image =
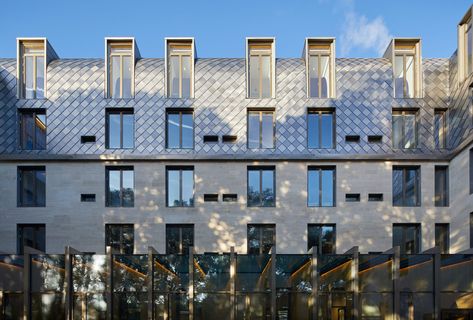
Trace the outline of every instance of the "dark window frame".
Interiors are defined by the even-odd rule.
[[[106,174],[105,181],[105,206],[107,207],[126,208],[130,208],[134,207],[135,199],[135,185],[134,166],[105,166],[105,173]],[[119,194],[120,201],[120,206],[112,206],[110,196],[110,177],[109,175],[110,171],[120,171],[120,196]],[[133,171],[133,200],[132,205],[124,205],[123,194],[123,171]]]
[[[324,207],[328,208],[332,207],[336,207],[336,187],[337,189],[336,180],[336,166],[308,166],[307,173],[307,207],[313,208]],[[322,203],[322,188],[323,190],[322,181],[322,176],[321,172],[326,170],[329,171],[329,170],[333,171],[333,205],[331,206],[323,206]],[[310,205],[309,202],[309,192],[310,194],[309,185],[309,172],[311,171],[319,171],[319,188],[318,192],[319,194],[319,205]]]
[[[439,247],[441,251],[441,254],[448,254],[450,250],[450,224],[448,223],[435,223],[435,246]],[[441,246],[440,239],[442,235],[446,237],[446,241],[445,246],[447,247],[443,248]],[[442,234],[439,234],[438,231],[442,231]],[[446,231],[445,235],[443,232],[445,232]]]
[[[36,246],[33,246],[34,249],[44,252],[46,252],[46,224],[17,224],[17,254],[20,255],[24,254],[25,239],[24,238],[24,228],[34,228],[34,238],[37,240],[33,241],[36,243],[40,242],[35,238],[37,238],[37,232],[41,232],[40,228],[43,228],[44,236],[44,244],[43,249]]]
[[[307,138],[307,148],[310,149],[325,149],[323,150],[335,149],[336,145],[336,111],[332,109],[316,108],[308,108],[306,118],[307,128],[306,126]],[[330,114],[332,117],[332,142],[331,147],[325,148],[327,147],[322,147],[322,117],[323,114]],[[309,143],[309,115],[317,115],[318,127],[318,143],[319,147],[311,147]]]
[[[436,207],[448,207],[449,205],[449,167],[446,165],[436,165],[434,168],[434,203]],[[440,193],[438,193],[437,178],[437,174],[443,171],[444,173],[445,178],[443,182],[444,184]]]
[[[23,150],[47,150],[47,124],[46,109],[42,108],[23,108],[18,110],[18,149]],[[26,136],[25,132],[26,128],[24,125],[24,115],[31,115],[35,121],[37,115],[45,115],[45,122],[44,124],[46,128],[45,131],[45,137],[44,139],[45,143],[44,148],[38,148],[37,143],[36,126],[34,126],[33,147],[30,149],[25,146],[26,142],[25,143]]]
[[[105,253],[106,251],[107,246],[111,247],[112,254],[134,254],[134,239],[135,241],[134,232],[135,234],[134,224],[130,223],[112,223],[108,224],[105,224]],[[109,237],[108,228],[115,228],[113,227],[120,228],[120,236],[119,245],[120,247],[119,252],[114,252],[111,243],[109,245]],[[124,243],[124,228],[129,228],[131,227],[132,232],[133,236],[131,246],[131,252],[126,252],[125,249],[126,247]]]
[[[182,149],[191,150],[195,149],[195,117],[193,109],[179,109],[167,109],[165,119],[165,149]],[[169,140],[169,133],[168,116],[171,114],[175,114],[179,115],[179,147],[170,147],[168,142]],[[192,115],[192,147],[183,147],[182,142],[183,141],[182,118],[183,114],[188,114]]]
[[[46,166],[18,166],[17,169],[17,207],[46,207],[46,197],[47,193],[46,188]],[[25,171],[44,171],[45,180],[44,183],[44,205],[39,203],[38,202],[38,197],[36,172],[34,178],[34,185],[32,189],[35,190],[34,195],[35,203],[30,205],[23,204],[24,200],[22,196],[23,192],[22,191],[23,184],[22,183],[22,173]]]
[[[118,108],[120,109],[114,108],[107,108],[106,111],[105,122],[106,120],[106,149],[116,150],[123,149],[135,149],[135,116],[133,108]],[[110,147],[110,115],[117,115],[118,113],[120,116],[120,147],[114,148]],[[133,147],[124,147],[123,144],[124,141],[123,136],[124,133],[123,128],[123,115],[133,115],[133,131],[132,129],[133,137]]]
[[[402,150],[417,149],[419,146],[419,133],[418,135],[419,127],[419,109],[392,109],[391,130],[392,128],[391,138],[393,149],[398,150]],[[405,115],[415,115],[414,128],[414,146],[409,148],[401,147],[394,145],[394,132],[393,128],[394,120],[393,121],[394,116],[402,116],[401,134],[400,132],[401,140],[401,145],[405,147],[406,142],[405,129],[406,128],[405,121]]]
[[[309,223],[307,226],[307,250],[309,250],[313,247],[310,244],[309,233],[309,229],[312,227],[316,227],[314,228],[321,227],[332,227],[333,229],[333,249],[331,253],[326,253],[322,252],[323,246],[318,246],[317,249],[317,253],[318,255],[329,254],[336,254],[336,238],[337,240],[336,233],[336,224],[334,223]],[[319,240],[321,244],[321,237],[319,237]]]
[[[406,233],[408,230],[408,228],[415,228],[416,234],[416,239],[414,239],[414,245],[415,245],[417,241],[417,247],[414,253],[408,253],[411,254],[417,254],[421,253],[422,249],[422,228],[421,223],[393,223],[392,228],[392,246],[395,247],[394,238],[394,231],[395,227],[399,227],[402,228],[402,234],[401,239],[403,240],[402,243],[406,245]],[[403,249],[401,246],[401,254],[409,254],[404,252],[403,251],[404,247]]]
[[[392,207],[421,207],[421,199],[422,195],[421,190],[421,166],[416,165],[412,166],[408,165],[409,166],[393,166],[392,181]],[[407,200],[406,191],[406,178],[408,170],[416,170],[415,185],[415,189],[414,193],[416,197],[416,203],[412,206],[406,205]],[[395,204],[394,201],[395,194],[394,193],[394,170],[402,170],[402,187],[401,185],[402,191],[401,204]]]
[[[276,122],[275,109],[248,109],[247,112],[247,149],[252,150],[272,150],[276,148]],[[251,148],[249,142],[250,122],[249,120],[250,114],[259,114],[259,146],[255,148]],[[272,137],[273,143],[272,147],[268,148],[263,147],[263,114],[272,114]]]
[[[190,208],[195,207],[195,170],[194,166],[166,166],[165,171],[166,169],[166,176],[165,174],[166,182],[166,207],[169,208]],[[192,171],[193,175],[193,185],[192,189],[193,189],[192,205],[186,206],[182,205],[183,201],[182,196],[182,171]],[[169,171],[179,171],[179,204],[181,205],[175,206],[170,206],[169,204],[169,200],[168,196],[169,192]]]
[[[272,229],[273,231],[272,243],[272,247],[276,247],[276,224],[268,223],[255,223],[253,224],[247,224],[247,253],[248,255],[253,254],[269,254],[264,252],[263,237],[263,233],[265,229]],[[258,249],[259,253],[250,253],[250,241],[249,232],[251,227],[256,228],[258,231],[259,248]]]
[[[192,233],[192,243],[193,244],[188,247],[193,247],[195,243],[195,228],[194,224],[166,224],[166,231],[165,229],[166,235],[166,253],[167,255],[172,254],[182,255],[189,254],[189,251],[185,252],[185,249],[183,245],[183,229],[191,229]],[[179,251],[177,252],[169,252],[171,251],[169,245],[169,232],[171,228],[175,228],[178,229],[179,235],[178,244],[179,242]]]
[[[276,207],[276,167],[274,166],[248,166],[247,169],[247,199],[246,203],[248,208],[272,208]],[[263,201],[262,187],[263,183],[263,177],[262,172],[265,171],[272,171],[273,173],[273,192],[274,204],[270,206],[266,206],[262,205]],[[259,204],[261,205],[249,205],[249,200],[248,202],[249,194],[249,177],[250,171],[258,171],[259,173],[259,200],[260,198]]]

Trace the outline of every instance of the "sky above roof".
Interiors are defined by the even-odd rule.
[[[45,36],[61,58],[75,58],[104,57],[104,36],[135,36],[142,57],[163,57],[165,37],[191,36],[195,38],[198,57],[245,57],[245,36],[276,36],[276,57],[300,57],[305,37],[336,37],[337,57],[380,57],[392,37],[422,37],[422,56],[427,57],[450,57],[457,47],[457,25],[472,3],[466,0],[397,0],[391,1],[369,0],[212,0],[157,1],[153,0],[130,1],[120,0],[82,0],[78,1],[58,0],[5,0],[2,4],[2,17],[0,21],[0,57],[16,57],[15,38],[21,37]]]

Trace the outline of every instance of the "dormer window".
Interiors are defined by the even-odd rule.
[[[459,80],[462,81],[469,77],[469,76],[473,71],[473,36],[471,6],[458,26],[458,66]]]
[[[45,42],[44,40],[19,40],[20,59],[19,62],[20,74],[19,72],[20,86],[19,97],[25,99],[45,99],[45,81],[46,65]]]
[[[335,65],[334,53],[335,39],[331,38],[326,39],[312,38],[308,38],[305,45],[307,78],[308,98],[332,98],[335,96],[334,91],[334,81]]]
[[[194,61],[194,44],[193,39],[166,39],[167,61],[167,94],[169,98],[192,98],[194,89],[193,77]]]
[[[275,68],[274,45],[274,39],[247,39],[247,78],[248,98],[274,98],[275,84]]]
[[[106,95],[108,98],[119,99],[128,99],[133,97],[134,93],[134,63],[135,59],[134,46],[134,41],[132,38],[120,39],[111,38],[106,39],[107,47],[107,80]]]

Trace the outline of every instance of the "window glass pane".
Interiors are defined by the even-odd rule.
[[[108,189],[109,194],[108,195],[108,206],[110,206],[115,207],[120,206],[120,171],[118,170],[108,170],[109,177],[108,178],[109,182]]]
[[[187,254],[188,254],[189,250],[189,247],[194,246],[194,230],[193,226],[185,226],[187,227],[182,227],[181,231],[182,235],[182,253]]]
[[[447,224],[436,224],[435,227],[435,246],[438,246],[440,249],[442,254],[448,254],[449,252],[449,225]]]
[[[310,93],[310,97],[319,97],[318,73],[318,56],[309,56],[309,81]]]
[[[179,114],[168,113],[167,118],[167,148],[179,148],[180,146],[180,118]]]
[[[34,123],[33,114],[27,113],[21,115],[22,119],[22,148],[27,150],[31,150],[34,149],[34,134],[35,136]]]
[[[420,252],[420,227],[414,224],[410,225],[393,225],[393,246],[399,246],[400,248],[401,254],[415,254]]]
[[[416,115],[414,114],[406,114],[404,117],[404,122],[405,126],[404,131],[405,135],[404,140],[404,148],[415,148],[417,147],[416,138]]]
[[[412,169],[408,169],[404,171],[405,173],[405,204],[403,205],[409,206],[413,206],[417,205],[417,187],[416,183],[417,181],[417,177],[416,170]]]
[[[193,148],[194,139],[193,124],[193,114],[183,113],[182,116],[182,148]]]
[[[258,170],[249,170],[248,173],[248,206],[258,206],[261,204],[260,197],[260,171]]]
[[[271,57],[269,56],[261,56],[262,70],[262,98],[270,98],[271,96]]]
[[[413,98],[414,96],[415,91],[414,80],[414,65],[415,65],[414,61],[414,56],[406,56],[406,80],[405,84],[406,96],[404,97]]]
[[[322,206],[333,206],[334,204],[334,195],[333,174],[333,170],[322,170]]]
[[[40,99],[44,98],[44,57],[42,56],[38,56],[40,57],[36,57],[36,99]]]
[[[402,206],[403,202],[403,170],[401,169],[394,169],[393,172],[393,181],[392,185],[393,197],[393,205],[398,206]]]
[[[320,188],[320,179],[319,170],[309,170],[308,173],[308,206],[320,206],[320,196],[319,192]]]
[[[324,254],[335,254],[335,227],[333,226],[322,226],[321,229],[321,253]]]
[[[322,125],[321,140],[321,147],[324,148],[333,148],[333,114],[325,113],[324,112],[321,116]]]
[[[122,231],[122,237],[121,252],[124,254],[133,254],[134,248],[134,230],[133,226],[123,226]]]
[[[35,186],[35,200],[36,206],[45,206],[46,198],[46,175],[45,171],[41,170],[36,170],[35,173],[35,179],[36,177]]]
[[[30,206],[34,205],[34,194],[35,196],[34,187],[35,179],[34,172],[30,170],[23,170],[20,172],[21,176],[21,191],[20,189],[21,195],[21,205],[24,206]]]
[[[403,147],[402,140],[402,127],[403,119],[402,115],[394,115],[393,113],[392,118],[392,131],[393,147],[396,148],[401,148]]]
[[[133,148],[134,144],[134,115],[132,114],[123,114],[123,144],[122,148]]]
[[[108,147],[111,148],[120,148],[120,117],[121,119],[120,114],[109,114],[109,137],[108,141],[109,143]]]
[[[274,187],[274,171],[272,170],[263,170],[262,173],[262,206],[274,206],[275,204]]]
[[[330,80],[329,75],[330,77],[330,67],[329,69],[330,64],[329,61],[330,61],[328,56],[321,56],[320,58],[321,70],[321,88],[320,97],[323,98],[327,98],[329,93]]]
[[[194,204],[194,172],[191,170],[182,170],[182,206],[193,206]]]
[[[248,250],[248,254],[259,254],[260,246],[261,246],[260,241],[260,229],[255,226],[250,226],[249,224],[247,232]]]
[[[123,195],[123,205],[121,206],[128,207],[133,207],[134,203],[134,171],[132,170],[124,170],[122,171],[123,183],[122,181],[123,187],[122,193]]]
[[[180,245],[179,240],[180,236],[179,233],[179,228],[177,227],[171,226],[167,226],[166,229],[166,253],[169,254],[179,254],[180,252]]]
[[[473,49],[472,51],[473,45],[473,31],[470,23],[467,28],[466,41],[466,49],[467,59],[466,57],[467,63],[467,75],[471,74],[473,70],[473,65],[472,61]]]
[[[260,113],[258,112],[250,112],[248,115],[248,148],[259,148],[260,146]]]
[[[446,167],[435,167],[435,206],[448,206],[448,168]]]
[[[35,131],[36,145],[33,149],[46,149],[46,115],[42,114],[36,114],[35,123]]]
[[[191,57],[186,55],[187,56],[182,56],[182,98],[189,98],[191,94]]]
[[[132,96],[132,87],[131,89],[132,83],[132,61],[131,56],[123,56],[123,89],[122,98],[131,98]]]
[[[395,98],[403,98],[404,96],[404,65],[403,56],[401,55],[397,55],[395,56],[394,65],[394,78],[395,94]]]
[[[311,148],[320,148],[319,139],[319,115],[314,113],[309,113],[308,116],[308,147]]]
[[[170,97],[175,98],[179,98],[179,75],[180,71],[179,66],[179,56],[171,56],[169,60],[169,93]]]
[[[34,57],[30,56],[26,56],[25,59],[25,80],[24,78],[25,84],[25,98],[28,99],[32,99],[35,97],[34,88]]]
[[[112,93],[112,98],[120,98],[120,80],[121,82],[120,75],[120,57],[118,56],[112,56],[111,59],[112,68],[111,69],[110,86]]]
[[[274,148],[274,136],[273,113],[263,113],[262,116],[262,148]]]
[[[275,235],[275,231],[273,227],[266,226],[262,228],[262,242],[263,244],[262,253],[269,253],[271,249],[275,244],[274,241]]]
[[[249,93],[249,97],[252,98],[259,98],[260,96],[260,92],[259,88],[260,82],[260,75],[259,56],[250,56],[249,61],[249,87],[250,85]]]
[[[435,147],[438,149],[445,148],[445,113],[443,112],[437,112],[435,113],[434,124],[434,133]]]
[[[179,170],[169,170],[167,171],[168,177],[168,182],[167,180],[168,186],[167,194],[168,198],[168,206],[170,207],[179,206],[181,205],[180,200],[180,174]]]

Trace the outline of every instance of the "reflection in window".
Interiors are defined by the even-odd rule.
[[[44,166],[22,166],[18,168],[18,207],[45,207],[46,197],[46,170]]]
[[[261,43],[259,44],[250,44],[249,47],[248,67],[249,85],[249,98],[270,98],[272,95],[272,44]]]
[[[22,255],[24,252],[24,247],[27,246],[40,251],[45,252],[46,248],[45,229],[46,229],[45,224],[19,224],[17,227],[17,254]]]
[[[133,110],[127,109],[122,110],[107,110],[107,139],[106,144],[108,149],[128,149],[134,147],[134,117]]]
[[[416,223],[412,224],[393,224],[393,247],[400,246],[400,254],[416,254],[420,253],[421,237],[421,225]]]
[[[132,50],[132,43],[127,41],[123,42],[118,42],[109,44],[109,63],[108,70],[109,84],[108,93],[109,97],[116,99],[125,98],[132,98],[132,79],[134,64]]]
[[[106,167],[106,179],[107,183],[106,198],[106,207],[134,207],[134,174],[133,167],[118,167]]]
[[[249,167],[248,170],[248,186],[247,203],[248,207],[275,207],[275,167]]]
[[[323,148],[325,149],[334,148],[334,114],[332,111],[314,110],[310,110],[307,115],[308,129],[308,148]]]
[[[308,250],[317,245],[317,252],[319,255],[326,254],[335,254],[336,242],[336,228],[335,224],[308,224]]]
[[[167,207],[194,207],[194,167],[168,167],[166,170],[166,179]]]
[[[276,245],[276,226],[273,224],[249,224],[247,227],[247,239],[248,243],[247,254],[268,254],[272,247]]]
[[[133,224],[106,224],[105,227],[106,240],[105,245],[111,247],[112,254],[133,254],[134,248],[134,228]]]
[[[166,130],[166,147],[172,149],[192,149],[194,146],[194,128],[193,111],[167,111]]]
[[[434,134],[435,148],[438,149],[442,149],[446,148],[446,111],[444,110],[435,110],[434,119]]]
[[[335,167],[325,167],[309,167],[308,172],[308,207],[331,207],[335,206]]]
[[[21,98],[28,99],[43,99],[45,96],[44,86],[45,88],[45,57],[44,40],[38,41],[23,41],[20,48],[22,57],[21,58],[21,75],[22,79],[21,84]]]
[[[253,149],[263,149],[274,148],[275,137],[274,134],[274,111],[248,111],[248,148]]]
[[[327,43],[328,44],[310,45],[309,46],[308,62],[309,66],[309,90],[311,98],[327,98],[330,96],[331,88],[331,45]]]
[[[449,182],[448,175],[448,166],[435,166],[435,195],[434,199],[435,203],[435,206],[440,207],[444,207],[449,205],[449,190],[448,186]]]
[[[417,111],[393,111],[392,118],[392,139],[394,148],[404,149],[417,148]]]
[[[192,81],[193,77],[192,72],[192,62],[193,58],[192,45],[185,43],[170,43],[168,46],[168,97],[173,98],[190,98],[192,94],[192,88],[193,84]]]
[[[443,254],[448,254],[449,252],[449,244],[450,246],[449,239],[450,236],[449,231],[449,224],[447,223],[436,223],[435,226],[435,246],[440,248],[440,253]]]
[[[411,166],[404,167],[400,166],[394,166],[393,169],[392,187],[393,193],[393,206],[420,206],[420,167],[416,166],[411,167]]]
[[[166,254],[189,254],[189,248],[194,246],[194,225],[190,224],[166,224]]]
[[[46,149],[46,132],[47,128],[46,123],[46,111],[43,109],[22,109],[19,114],[20,134],[20,148],[23,150],[42,150]]]

